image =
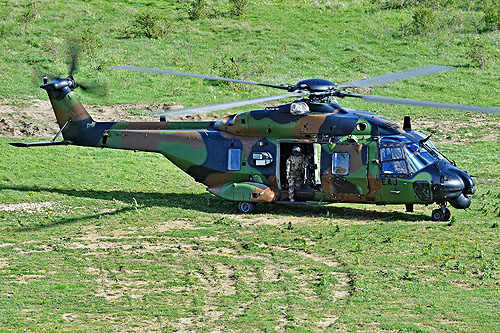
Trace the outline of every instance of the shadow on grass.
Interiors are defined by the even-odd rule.
[[[64,217],[47,223],[32,225],[25,225],[12,229],[15,231],[34,231],[69,224],[80,222],[88,220],[93,220],[98,219],[105,216],[109,216],[129,211],[137,209],[134,207],[125,207],[120,209],[114,210],[111,212],[104,212],[79,216],[74,216]]]
[[[130,192],[118,190],[107,191],[101,190],[87,190],[65,189],[45,187],[5,186],[0,186],[0,190],[12,190],[26,192],[46,192],[81,198],[87,198],[101,200],[117,200],[134,206],[116,210],[112,212],[89,215],[79,218],[67,218],[62,221],[49,224],[54,225],[70,223],[74,220],[93,218],[103,215],[117,214],[129,210],[147,207],[167,207],[198,211],[204,213],[234,214],[238,212],[235,202],[227,201],[216,197],[208,193],[166,193],[144,192]],[[311,205],[302,205],[298,206],[271,204],[260,204],[257,208],[257,213],[265,213],[278,216],[315,217],[325,217],[328,211],[331,218],[340,218],[356,220],[375,220],[388,222],[397,220],[410,221],[430,220],[430,217],[424,214],[395,212],[384,212],[359,208]]]

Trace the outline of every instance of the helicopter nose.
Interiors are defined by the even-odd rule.
[[[473,181],[472,177],[465,172],[458,169],[457,174],[462,180],[464,184],[464,188],[461,195],[449,201],[449,202],[454,208],[461,209],[465,209],[470,206],[471,200],[468,194],[474,194],[475,192],[474,186],[475,186],[474,179]]]
[[[471,176],[467,173],[461,170],[457,172],[457,173],[464,183],[464,188],[463,193],[466,194],[474,194],[475,192],[475,183]]]
[[[471,202],[470,198],[467,194],[474,194],[475,190],[474,188],[475,184],[472,178],[467,173],[460,170],[451,170],[440,176],[440,184],[433,185],[434,199],[436,202],[447,201],[455,208],[460,209],[465,209],[469,207]]]
[[[457,173],[447,172],[441,175],[439,184],[435,184],[433,187],[434,200],[438,202],[441,201],[448,201],[455,198],[459,197],[463,192],[465,185],[461,177]]]

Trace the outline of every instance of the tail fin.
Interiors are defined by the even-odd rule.
[[[75,144],[87,145],[88,137],[88,129],[92,128],[95,123],[92,118],[82,105],[74,92],[71,90],[77,86],[77,83],[70,77],[66,79],[62,78],[48,83],[44,80],[44,84],[40,87],[47,91],[51,103],[57,119],[58,124],[61,129],[64,140],[69,141]]]

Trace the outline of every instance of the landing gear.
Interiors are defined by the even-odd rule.
[[[256,207],[255,203],[247,202],[239,202],[238,204],[238,208],[242,214],[253,214],[255,211]]]
[[[447,221],[450,219],[451,215],[451,213],[449,209],[447,208],[445,208],[445,213],[444,220]]]
[[[446,221],[450,219],[451,215],[450,210],[444,205],[441,206],[441,207],[432,211],[432,220],[435,221]]]

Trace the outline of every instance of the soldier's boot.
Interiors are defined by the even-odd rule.
[[[295,188],[293,187],[295,187],[293,181],[289,186],[288,190],[288,194],[290,202],[294,202],[294,192]]]

